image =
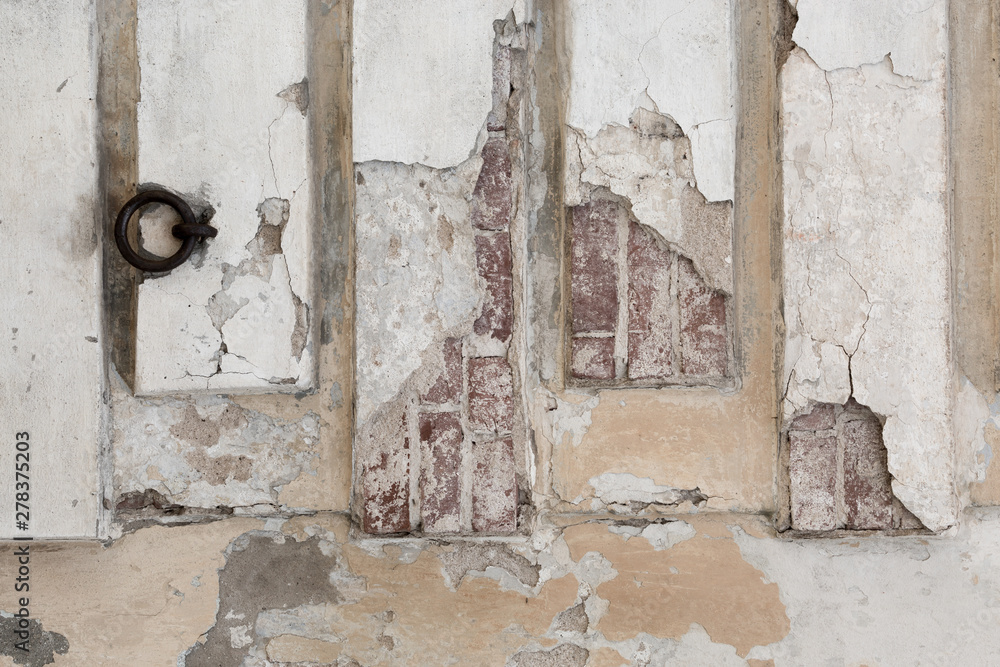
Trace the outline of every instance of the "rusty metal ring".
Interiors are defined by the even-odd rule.
[[[132,265],[141,270],[151,272],[166,272],[178,267],[189,258],[196,244],[207,237],[214,237],[218,231],[211,226],[198,223],[189,205],[181,198],[171,192],[160,190],[152,190],[140,193],[128,201],[122,208],[117,217],[114,230],[116,244],[123,257]],[[172,232],[175,237],[182,239],[181,247],[172,257],[153,259],[142,256],[130,246],[127,235],[128,225],[133,215],[142,207],[152,203],[161,203],[172,207],[181,217],[182,223],[174,226]]]

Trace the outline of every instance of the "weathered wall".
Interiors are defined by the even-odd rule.
[[[77,484],[40,477],[32,494],[89,499],[98,521],[64,535],[105,540],[0,544],[0,665],[483,665],[538,667],[988,664],[1000,653],[1000,584],[991,562],[1000,544],[1000,440],[996,257],[998,73],[995,3],[752,1],[614,3],[602,0],[272,2],[108,0],[68,4],[93,23],[35,67],[24,40],[33,14],[16,0],[0,0],[3,67],[36,73],[52,90],[5,82],[1,95],[12,111],[37,98],[34,114],[8,113],[8,153],[32,167],[0,181],[15,203],[0,205],[0,232],[20,240],[10,221],[44,210],[26,195],[55,164],[50,150],[27,150],[21,125],[56,142],[55,124],[79,135],[94,163],[69,182],[101,227],[136,189],[162,179],[214,215],[221,237],[202,246],[194,263],[164,276],[141,275],[120,264],[106,238],[73,260],[108,273],[83,310],[107,320],[76,362],[107,367],[64,383],[90,411],[73,432],[99,431]],[[27,354],[16,318],[35,306],[10,298],[11,367],[48,378],[50,358]],[[2,385],[18,414],[72,416]],[[163,211],[147,211],[140,240],[166,253]],[[15,647],[25,605],[31,651]],[[91,73],[74,79],[70,45]]]

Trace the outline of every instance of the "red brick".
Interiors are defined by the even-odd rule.
[[[461,449],[463,434],[459,414],[454,412],[422,413],[419,419],[421,450],[420,493],[423,530],[430,533],[447,532],[457,532],[461,529],[460,502],[460,483]]]
[[[397,426],[388,433],[378,432],[369,439],[369,448],[365,455],[366,461],[361,473],[362,513],[362,529],[370,534],[384,534],[410,531],[409,503],[410,495],[409,452],[410,442],[407,436],[407,425],[406,414],[401,414],[396,421]]]
[[[487,140],[482,150],[483,164],[473,191],[471,220],[475,228],[485,230],[506,230],[509,226],[512,207],[512,194],[511,163],[508,145],[504,139],[496,138]]]
[[[792,525],[796,530],[820,531],[831,530],[837,527],[836,499],[837,449],[837,439],[832,436],[822,436],[809,432],[794,432],[789,433],[790,455],[789,465]]]
[[[592,332],[614,332],[618,320],[617,262],[619,206],[611,201],[595,201],[572,208],[571,270],[572,328],[573,333]]]
[[[517,497],[516,469],[515,465],[513,441],[508,437],[491,440],[474,442],[472,448],[473,463],[472,490],[472,527],[475,532],[510,533],[516,529]]]
[[[477,235],[475,239],[478,272],[487,283],[487,293],[482,312],[474,324],[474,330],[477,335],[489,335],[501,342],[506,342],[511,335],[513,320],[512,269],[511,249],[509,234],[505,232],[489,236]]]
[[[892,495],[891,484],[887,468],[887,453],[882,440],[882,425],[874,414],[867,410],[867,414],[844,413],[841,426],[843,449],[844,486],[844,502],[846,513],[846,528],[855,530],[892,528]]]
[[[510,433],[513,425],[513,384],[511,367],[506,359],[502,357],[470,358],[468,367],[469,385],[469,423],[476,431],[488,431],[500,433]]]
[[[696,272],[691,261],[679,256],[679,293],[681,324],[681,372],[686,375],[705,376],[725,376],[728,369],[728,353],[725,296],[710,289]]]
[[[572,343],[572,360],[571,371],[574,378],[606,380],[615,378],[615,362],[614,358],[615,340],[612,336],[611,338],[573,338]]]
[[[829,403],[819,403],[814,405],[811,411],[801,415],[793,420],[789,430],[803,430],[812,431],[833,429],[835,426],[835,413],[836,405]]]
[[[659,245],[653,236],[638,224],[630,221],[628,247],[629,301],[628,376],[633,379],[667,378],[673,374],[673,355],[670,283],[670,271],[672,263],[672,253]]]
[[[431,404],[457,403],[461,400],[462,384],[462,340],[458,338],[449,338],[444,341],[443,348],[444,369],[434,384],[421,398],[423,403]]]

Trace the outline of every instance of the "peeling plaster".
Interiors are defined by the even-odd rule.
[[[576,446],[580,444],[592,422],[590,413],[601,403],[600,392],[569,391],[558,394],[554,394],[542,388],[536,388],[535,404],[536,410],[535,427],[546,440],[556,446],[566,443]]]
[[[233,5],[181,6],[175,2],[158,3],[138,2],[137,45],[141,79],[136,152],[140,182],[167,184],[189,201],[202,202],[214,212],[211,222],[221,234],[200,247],[191,261],[166,274],[151,274],[139,285],[136,330],[136,392],[143,395],[160,395],[178,391],[217,391],[238,392],[303,390],[312,387],[315,362],[309,314],[312,295],[312,236],[307,128],[308,86],[305,77],[305,3],[287,3],[279,7],[266,0],[253,0],[238,11]],[[142,231],[161,249],[165,247],[166,226],[147,218]],[[271,47],[258,52],[247,47],[266,31]],[[255,78],[235,76],[236,62],[254,67]],[[213,105],[188,105],[191,98],[217,100]],[[237,124],[229,108],[241,109]]]
[[[779,77],[783,99],[785,211],[785,297],[787,325],[785,419],[803,411],[813,402],[843,403],[850,395],[884,419],[884,437],[895,496],[931,530],[941,530],[956,522],[957,505],[953,484],[952,383],[950,343],[950,276],[945,109],[945,3],[929,3],[920,17],[919,45],[929,61],[921,64],[885,35],[899,31],[887,2],[865,12],[837,12],[836,18],[816,2],[800,2],[794,40],[801,45],[815,41],[822,61],[841,67],[825,72],[801,47],[792,51]],[[912,5],[904,3],[897,10],[906,13]]]
[[[473,230],[469,224],[471,195],[483,160],[477,156],[450,170],[377,162],[358,165],[357,210],[357,423],[366,423],[376,408],[396,397],[405,381],[421,366],[424,353],[439,348],[445,338],[470,333],[485,296],[485,286],[477,271]],[[435,368],[444,368],[441,360]]]
[[[588,0],[568,4],[569,91],[565,122],[592,138],[607,125],[627,126],[635,107],[670,115],[691,140],[696,156],[693,167],[699,188],[709,201],[733,200],[735,140],[734,81],[731,11],[729,0],[675,0],[635,3],[626,13],[612,0]]]
[[[801,0],[796,7],[800,17],[794,33],[794,41],[809,54],[821,69],[828,71],[843,68],[852,68],[880,62],[886,54],[891,54],[895,72],[899,75],[927,81],[938,76],[943,44],[947,38],[946,24],[942,20],[945,3],[941,0],[847,0],[833,4],[817,0]]]
[[[604,473],[589,480],[596,500],[605,506],[620,506],[624,507],[654,505],[677,505],[687,501],[696,504],[704,503],[708,498],[697,489],[691,490],[675,488],[656,484],[652,478],[641,478],[629,473]],[[584,500],[582,496],[572,501],[578,503]],[[599,505],[596,509],[603,508]]]
[[[280,490],[304,473],[313,472],[319,464],[319,417],[310,411],[298,420],[282,420],[238,405],[228,398],[207,396],[186,398],[145,399],[132,397],[120,381],[112,384],[112,423],[115,452],[114,489],[117,496],[154,489],[173,505],[197,508],[239,508],[249,510],[257,506],[278,506]]]
[[[565,205],[574,206],[590,201],[596,189],[605,188],[627,200],[636,219],[657,232],[672,250],[690,258],[712,288],[733,294],[732,247],[732,202],[709,204],[698,190],[691,164],[695,156],[692,144],[671,117],[639,108],[630,115],[630,127],[606,125],[591,138],[571,127],[566,136]]]

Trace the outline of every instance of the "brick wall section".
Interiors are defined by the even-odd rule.
[[[509,437],[474,440],[472,450],[474,459],[472,501],[472,527],[474,531],[495,533],[512,532],[516,527],[517,487],[516,483],[513,440]]]
[[[882,424],[871,410],[852,399],[842,406],[828,403],[818,404],[809,412],[794,419],[788,430],[789,464],[789,488],[792,529],[817,532],[839,529],[854,530],[884,530],[921,528],[920,522],[893,497],[887,465],[887,452],[882,440]]]
[[[460,496],[461,448],[464,436],[459,413],[454,412],[420,413],[421,472],[419,481],[423,527],[426,532],[458,532],[461,527],[461,500]]]
[[[690,260],[669,250],[655,232],[631,220],[627,208],[611,200],[596,200],[574,207],[571,212],[570,270],[571,274],[570,378],[577,384],[604,386],[637,386],[718,384],[731,375],[726,295],[708,288]]]
[[[702,376],[725,375],[728,364],[727,357],[726,309],[725,296],[708,288],[695,270],[691,261],[681,256],[679,260],[679,291],[681,326],[681,372],[686,375]]]
[[[515,193],[511,155],[512,138],[508,136],[506,107],[511,87],[512,50],[500,44],[494,54],[494,108],[488,119],[489,137],[481,151],[483,163],[473,191],[469,224],[475,232],[476,267],[486,286],[485,302],[469,336],[446,338],[442,344],[443,369],[424,392],[410,397],[399,428],[381,436],[378,455],[362,466],[361,494],[363,530],[374,535],[422,531],[429,534],[479,533],[502,534],[517,530],[518,491],[515,426],[515,375],[507,355],[515,324],[513,289],[513,252],[510,229]],[[489,356],[476,352],[488,348]],[[386,488],[392,489],[391,493],[377,491]],[[418,440],[417,449],[409,443]]]
[[[375,534],[407,532],[411,529],[409,508],[410,502],[410,442],[406,412],[387,416],[388,431],[371,440],[369,452],[370,459],[365,467],[361,482],[364,505],[361,514],[363,531]]]
[[[572,339],[572,373],[575,378],[595,380],[613,380],[615,376],[615,341],[613,337],[592,338],[588,337],[577,337]]]
[[[462,394],[462,339],[456,338],[450,338],[445,340],[443,348],[444,364],[444,370],[435,383],[421,399],[422,403],[436,404],[451,403],[456,404],[460,402]]]
[[[836,488],[836,477],[837,461],[837,437],[830,435],[821,435],[813,431],[794,431],[789,433],[791,479],[790,483],[793,522],[795,526],[802,529],[822,531],[835,529],[837,525]]]
[[[595,201],[574,208],[573,215],[571,247],[572,263],[571,287],[573,308],[572,325],[573,333],[614,333],[618,318],[617,267],[618,241],[618,227],[621,210],[613,201]]]
[[[632,379],[665,379],[675,374],[673,352],[675,305],[669,288],[675,256],[659,244],[635,222],[630,221],[627,258],[629,279],[628,328],[628,376]]]
[[[482,432],[494,432],[500,434],[509,434],[513,427],[513,380],[511,368],[506,358],[501,357],[471,358],[468,363],[468,380],[469,384],[468,401],[469,422],[474,430]]]
[[[487,285],[487,295],[481,316],[474,322],[474,332],[478,335],[489,335],[501,342],[508,342],[512,332],[513,322],[512,265],[510,237],[507,231],[490,235],[477,235],[475,239],[477,268]]]

